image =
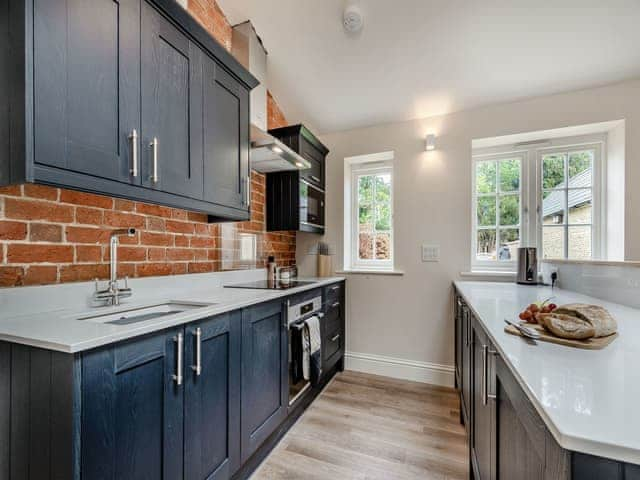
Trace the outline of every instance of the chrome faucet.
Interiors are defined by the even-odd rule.
[[[133,228],[115,230],[111,233],[110,240],[110,278],[107,289],[99,290],[98,280],[95,281],[95,292],[93,298],[97,301],[103,301],[110,305],[120,305],[120,298],[126,298],[132,296],[132,291],[128,286],[128,277],[125,277],[125,284],[124,288],[119,288],[117,273],[117,256],[120,236],[125,236],[133,237],[137,231]]]

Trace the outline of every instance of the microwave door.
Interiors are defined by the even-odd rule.
[[[324,207],[324,193],[320,190],[316,188],[304,181],[301,181],[300,188],[300,221],[315,225],[322,226],[324,221],[323,209]]]

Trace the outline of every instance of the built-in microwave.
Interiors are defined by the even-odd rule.
[[[325,191],[302,178],[301,177],[299,191],[300,229],[304,231],[317,232],[324,229],[325,220],[324,216],[325,204]]]

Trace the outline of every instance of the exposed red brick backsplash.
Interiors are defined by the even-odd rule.
[[[271,93],[267,90],[267,108],[268,128],[271,129],[283,127],[288,125],[285,117]]]
[[[109,278],[109,235],[113,228],[134,227],[139,230],[133,238],[122,237],[119,254],[119,274],[134,277],[209,272],[235,267],[223,264],[221,226],[207,223],[207,215],[172,208],[45,186],[26,184],[0,187],[0,286],[38,285]],[[252,171],[252,198],[251,221],[234,224],[238,233],[255,233],[260,244],[258,264],[264,264],[268,255],[273,255],[280,265],[295,265],[296,232],[265,233],[265,176]],[[189,10],[229,51],[231,47],[231,26],[214,0],[188,0]],[[275,128],[288,124],[273,97],[268,94],[268,128]]]

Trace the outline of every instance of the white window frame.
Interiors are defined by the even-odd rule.
[[[526,222],[523,213],[524,198],[528,183],[526,179],[527,175],[527,151],[506,151],[508,152],[482,154],[473,156],[472,187],[472,270],[475,271],[486,271],[511,272],[516,270],[517,259],[506,261],[478,260],[477,255],[477,231],[484,229],[477,226],[477,201],[479,196],[476,190],[476,167],[478,163],[490,161],[496,162],[496,188],[495,195],[497,200],[496,205],[496,220],[495,224],[496,234],[502,228],[511,230],[514,226],[499,226],[500,220],[499,203],[498,199],[501,195],[500,190],[500,183],[499,164],[500,160],[514,159],[516,158],[520,159],[520,184],[517,193],[520,197],[519,207],[520,213],[519,217],[520,221],[517,227],[520,231],[520,241],[525,236],[524,227]],[[496,241],[496,249],[499,248],[499,237],[497,234]],[[502,195],[516,194],[516,190]]]
[[[606,238],[605,205],[603,187],[606,183],[604,176],[603,159],[605,148],[604,141],[589,143],[559,146],[553,146],[537,149],[536,156],[537,186],[537,214],[536,219],[538,224],[536,244],[538,248],[540,259],[544,259],[543,254],[543,234],[542,230],[543,224],[542,197],[543,193],[542,182],[542,156],[551,153],[567,153],[582,150],[594,150],[594,159],[592,167],[592,221],[590,225],[592,229],[591,247],[592,251],[592,260],[601,259],[605,250]],[[586,226],[586,224],[569,224],[567,211],[567,221],[563,225],[553,228],[563,228],[565,237],[564,246],[564,255],[561,259],[567,259],[569,241],[568,240],[568,230],[570,226]],[[556,190],[563,190],[568,193],[571,188],[563,187]],[[566,181],[568,182],[568,171]]]
[[[344,254],[344,269],[354,271],[371,271],[394,272],[395,239],[394,234],[394,169],[393,164],[394,152],[380,152],[382,153],[345,158],[345,207],[344,238],[345,243]],[[366,260],[360,259],[358,254],[359,242],[359,213],[358,190],[358,177],[375,174],[389,174],[391,179],[390,196],[391,208],[390,243],[390,260]]]
[[[559,138],[537,142],[529,142],[529,145],[507,145],[473,150],[471,166],[472,191],[471,222],[471,271],[476,272],[505,272],[514,273],[517,269],[517,258],[510,261],[489,261],[477,259],[477,224],[476,165],[478,161],[497,160],[522,156],[521,164],[520,207],[520,240],[522,246],[536,246],[539,253],[539,260],[543,260],[542,243],[542,155],[554,152],[560,153],[582,149],[595,149],[592,183],[593,193],[592,203],[593,207],[592,220],[592,260],[602,259],[606,251],[606,160],[606,133],[580,136]],[[499,223],[499,212],[496,211],[496,223]]]

